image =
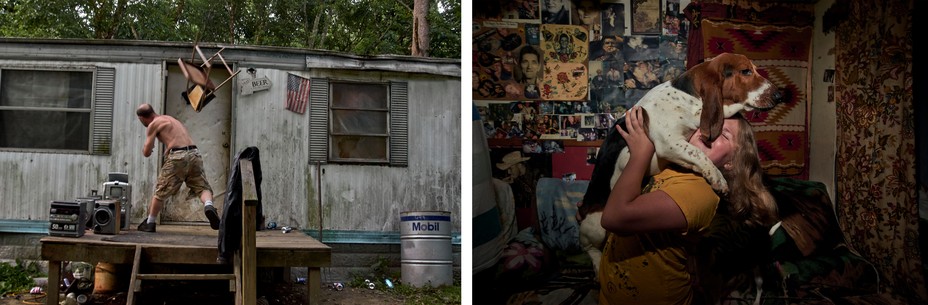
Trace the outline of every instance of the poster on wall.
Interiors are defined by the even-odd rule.
[[[686,41],[677,36],[662,36],[659,48],[660,52],[660,57],[664,59],[684,61],[686,58]]]
[[[587,99],[589,87],[588,70],[586,63],[588,59],[588,34],[585,28],[581,26],[542,24],[541,29],[542,43],[541,43],[545,61],[541,91],[541,98],[545,100],[560,100],[571,101]]]
[[[685,36],[685,31],[683,23],[686,18],[680,11],[680,4],[679,0],[667,0],[666,5],[662,28],[662,35],[679,35],[681,34]]]
[[[660,37],[654,36],[631,36],[627,38],[627,42],[622,50],[626,60],[632,62],[646,60],[655,60],[660,58]]]
[[[570,24],[570,0],[540,0],[542,4],[542,24]]]
[[[540,11],[539,0],[501,0],[501,18],[505,21],[510,21],[524,23],[540,23],[541,9]]]
[[[625,78],[626,88],[633,89],[650,89],[660,84],[662,80],[659,76],[662,70],[661,62],[658,60],[641,60],[630,63],[630,69]]]
[[[545,72],[541,88],[541,98],[545,100],[555,100],[574,101],[585,100],[589,93],[587,65],[580,63],[545,63]]]
[[[625,5],[621,3],[607,3],[605,9],[601,12],[602,20],[602,28],[603,26],[602,35],[605,36],[622,36],[626,35],[625,30]]]
[[[625,61],[622,51],[625,43],[625,38],[621,36],[613,36],[605,36],[600,40],[590,42],[590,61]]]
[[[622,70],[623,72],[624,68],[624,61],[589,61],[589,68],[591,73],[589,101],[592,113],[612,113],[618,111],[624,112],[625,108],[625,102],[624,91],[625,89]]]
[[[559,127],[559,123],[555,115],[551,114],[542,114],[536,122],[536,129],[540,135],[539,139],[547,139],[558,138],[560,130]]]
[[[544,52],[544,59],[546,63],[584,63],[588,60],[589,48],[587,29],[581,26],[565,25],[556,25],[544,24],[541,26],[542,48]]]
[[[538,45],[541,41],[538,25],[494,20],[479,20],[474,22],[473,57],[473,92],[475,97],[480,99],[525,100],[539,99],[543,70],[543,55]]]
[[[598,1],[590,0],[582,0],[578,2],[572,2],[575,6],[572,11],[573,15],[571,19],[571,24],[583,26],[588,29],[589,37],[590,41],[600,40],[602,36],[602,9]]]
[[[663,22],[663,18],[661,10],[661,0],[631,0],[631,35],[654,35],[661,34]]]
[[[630,36],[628,42],[627,46],[624,50],[627,61],[623,67],[624,85],[626,89],[650,89],[663,82],[662,76],[662,64],[660,60],[660,37],[646,36]],[[630,104],[636,103],[640,94],[635,93],[626,95],[626,99],[631,99]]]

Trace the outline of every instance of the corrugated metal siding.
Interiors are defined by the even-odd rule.
[[[304,72],[316,85],[317,79],[382,82],[387,80],[408,82],[409,110],[409,167],[397,167],[371,165],[317,164],[309,159],[310,149],[314,144],[309,127],[309,119],[316,119],[313,105],[304,116],[284,109],[285,96],[286,72],[259,68],[258,77],[267,76],[274,85],[273,89],[239,97],[234,112],[235,153],[252,144],[261,150],[263,207],[266,218],[279,224],[311,229],[318,229],[319,200],[320,192],[322,199],[323,229],[331,230],[399,231],[399,212],[413,210],[447,210],[453,212],[453,225],[460,230],[461,161],[460,152],[460,80],[445,77],[415,76],[377,72],[364,73],[323,70]]]
[[[461,101],[459,79],[445,76],[394,72],[314,69],[310,71],[287,71],[258,67],[257,77],[268,76],[274,87],[245,96],[236,94],[233,100],[233,132],[232,157],[246,147],[255,146],[260,149],[263,174],[262,190],[264,215],[280,224],[312,229],[320,227],[318,213],[322,214],[324,230],[399,231],[399,212],[415,210],[445,210],[453,212],[453,226],[460,231],[461,157],[460,153]],[[0,219],[45,220],[48,215],[48,202],[85,196],[92,189],[101,189],[107,171],[128,172],[133,186],[133,223],[144,215],[153,191],[159,164],[157,157],[144,158],[141,153],[145,130],[133,113],[140,103],[152,103],[159,112],[163,112],[164,82],[161,63],[98,63],[94,65],[116,69],[113,111],[112,146],[110,155],[36,153],[0,151]],[[287,72],[307,77],[349,81],[404,82],[408,83],[408,167],[396,167],[372,165],[318,164],[310,161],[310,121],[316,114],[312,108],[303,115],[285,110]],[[15,61],[20,64],[45,65],[78,64],[65,62]],[[248,62],[238,62],[238,67],[248,67]],[[79,62],[84,65],[95,63]]]
[[[350,165],[327,165],[322,176],[324,228],[336,230],[369,230],[392,231],[399,230],[399,212],[421,210],[439,210],[452,211],[452,222],[456,229],[460,228],[460,195],[461,189],[460,126],[460,84],[459,80],[437,79],[413,79],[408,81],[409,104],[409,167],[393,167]]]
[[[246,147],[253,146],[258,147],[262,170],[262,181],[261,185],[263,210],[268,220],[274,220],[281,226],[292,226],[305,227],[307,220],[307,207],[310,203],[308,191],[312,186],[308,185],[309,157],[307,141],[309,134],[308,124],[312,109],[308,109],[306,115],[285,110],[287,72],[269,69],[258,69],[258,77],[267,77],[272,83],[271,89],[244,96],[239,95],[233,109],[233,124],[234,144],[232,150],[233,158]]]
[[[100,67],[116,68],[117,74],[114,89],[112,148],[110,156],[83,154],[46,153],[0,151],[0,202],[0,218],[26,220],[48,220],[48,202],[55,200],[69,200],[89,194],[91,189],[100,190],[108,172],[115,171],[128,172],[133,186],[133,207],[147,207],[153,188],[158,166],[157,160],[144,158],[141,154],[141,148],[144,142],[144,128],[138,121],[134,111],[138,103],[151,102],[157,106],[162,97],[161,90],[160,65],[142,64],[96,64]],[[14,62],[0,60],[0,64],[26,64],[42,66],[88,65],[83,62]],[[142,209],[134,208],[135,219],[141,218]]]

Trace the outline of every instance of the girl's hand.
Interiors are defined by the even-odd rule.
[[[626,141],[628,146],[629,152],[633,156],[638,156],[645,157],[650,160],[655,150],[653,143],[649,137],[646,122],[646,114],[641,106],[635,106],[626,112],[626,121],[625,121],[627,132],[617,125],[615,127],[619,133]]]

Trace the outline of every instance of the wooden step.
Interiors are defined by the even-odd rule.
[[[237,269],[234,274],[161,274],[139,273],[142,262],[143,246],[137,243],[135,253],[130,281],[130,288],[128,292],[127,300],[126,304],[131,305],[135,305],[135,293],[141,290],[141,282],[144,280],[160,280],[164,281],[171,280],[226,280],[230,281],[230,291],[236,291],[236,299],[240,298],[241,292],[235,287],[240,287],[241,283],[241,276]]]
[[[136,277],[137,280],[235,280],[235,274],[138,274]]]

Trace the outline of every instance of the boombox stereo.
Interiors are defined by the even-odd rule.
[[[76,200],[81,206],[85,216],[85,229],[89,229],[93,228],[93,220],[92,218],[93,212],[96,206],[96,201],[102,199],[102,196],[97,196],[95,190],[91,195],[87,197],[78,197]]]
[[[93,232],[96,234],[109,234],[114,235],[119,233],[121,225],[120,214],[120,200],[98,200],[97,199],[92,217],[93,221]]]
[[[88,202],[82,201],[78,202],[56,201],[52,201],[50,205],[49,213],[49,235],[55,236],[80,237],[84,235],[85,225],[88,218],[87,207]]]
[[[103,195],[103,199],[120,200],[120,216],[121,230],[129,230],[129,220],[125,217],[131,216],[132,198],[132,186],[128,182],[128,173],[110,172],[107,177],[107,182],[103,183],[104,190]]]
[[[120,207],[119,214],[120,216],[121,230],[129,230],[129,221],[126,219],[127,215],[131,215],[131,192],[132,190],[131,185],[125,182],[117,181],[108,181],[103,184],[104,188],[103,198],[106,199],[116,200],[120,201]]]

